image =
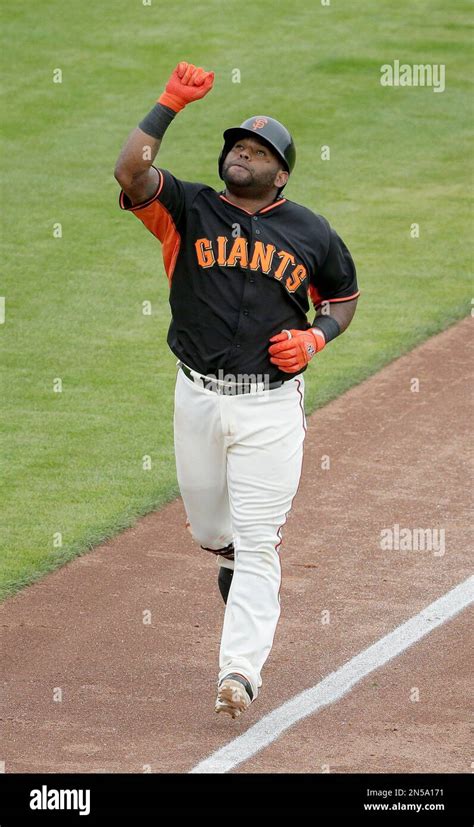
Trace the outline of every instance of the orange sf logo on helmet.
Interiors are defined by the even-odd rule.
[[[253,130],[261,129],[269,122],[266,118],[257,118],[252,125]]]

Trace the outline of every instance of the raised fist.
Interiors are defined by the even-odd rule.
[[[209,92],[212,87],[214,79],[214,72],[206,72],[202,67],[197,67],[192,64],[182,61],[176,67],[169,79],[166,85],[165,90],[159,98],[158,102],[178,112],[189,103],[202,98]]]

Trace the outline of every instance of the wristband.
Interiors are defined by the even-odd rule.
[[[341,332],[339,324],[332,316],[317,316],[313,323],[312,328],[323,332],[325,344],[339,336]]]
[[[159,97],[157,102],[171,109],[176,114],[180,111],[186,106],[189,101],[182,100],[179,96],[169,92],[165,90]]]
[[[156,103],[152,110],[151,110],[139,124],[139,128],[147,134],[157,139],[161,139],[163,136],[166,130],[176,115],[176,112],[163,104]]]

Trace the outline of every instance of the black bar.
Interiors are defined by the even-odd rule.
[[[81,825],[103,825],[115,816],[120,820],[140,815],[139,824],[155,823],[164,810],[175,813],[203,810],[229,815],[236,811],[250,814],[255,810],[310,810],[315,817],[320,814],[358,817],[365,823],[377,824],[388,820],[395,824],[403,824],[407,819],[415,823],[472,825],[472,809],[469,817],[473,775],[467,774],[242,774],[236,773],[213,775],[156,774],[0,774],[0,827],[15,827],[20,824]],[[63,809],[51,809],[47,806],[60,804],[60,791],[71,791],[62,799]],[[30,802],[46,805],[48,809],[31,809]],[[87,789],[90,796],[88,809]]]

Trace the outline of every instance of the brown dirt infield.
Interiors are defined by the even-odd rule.
[[[264,685],[257,701],[237,722],[213,712],[219,640],[223,613],[214,558],[194,545],[184,525],[184,511],[180,499],[145,518],[133,528],[22,591],[0,607],[5,668],[1,756],[7,773],[108,772],[185,772],[295,694],[311,686],[469,576],[469,493],[471,480],[468,461],[470,401],[468,387],[471,342],[469,317],[416,349],[309,417],[302,482],[282,539],[282,614],[272,653],[263,673]],[[468,614],[466,610],[364,680],[338,702],[305,719],[238,768],[236,772],[427,772],[463,773],[471,771],[468,723]],[[445,529],[445,552],[380,550],[380,531],[394,527]],[[330,457],[330,469],[320,467],[323,455]],[[411,391],[411,379],[419,379],[419,392]],[[62,689],[62,701],[54,701],[54,688]],[[143,624],[144,611],[151,611],[151,624]],[[419,701],[410,700],[416,687]]]

